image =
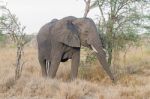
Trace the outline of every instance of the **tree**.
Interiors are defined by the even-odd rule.
[[[16,16],[11,13],[9,9],[5,6],[1,6],[1,10],[3,11],[3,14],[0,19],[0,28],[3,33],[5,33],[9,34],[10,37],[16,46],[17,48],[17,54],[16,65],[15,78],[16,80],[20,78],[22,70],[22,68],[24,64],[24,62],[22,60],[23,49],[25,45],[28,41],[26,41],[25,36],[26,36],[24,31],[25,29],[24,25],[23,27],[22,27]]]
[[[112,62],[112,55],[113,51],[117,50],[117,51],[128,47],[130,43],[131,44],[135,44],[133,42],[139,41],[138,40],[138,25],[141,21],[142,16],[143,14],[141,10],[142,5],[148,4],[148,0],[110,0],[95,0],[92,5],[91,8],[93,8],[98,7],[100,12],[98,28],[100,32],[100,35],[103,41],[103,44],[106,49],[108,53],[108,63],[111,64]]]

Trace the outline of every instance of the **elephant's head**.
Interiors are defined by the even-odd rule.
[[[114,78],[111,72],[108,64],[106,60],[106,55],[104,50],[103,49],[101,40],[100,40],[96,26],[92,19],[88,18],[79,18],[71,17],[67,17],[63,19],[59,23],[58,21],[56,31],[58,32],[54,32],[59,34],[59,38],[56,38],[61,42],[69,46],[74,47],[80,47],[82,45],[86,47],[88,47],[94,50],[95,51],[98,58],[98,59],[102,65],[105,70],[112,80],[114,80]]]
[[[112,80],[114,81],[114,78],[112,73],[111,72],[109,67],[110,67],[106,60],[106,54],[104,50],[103,49],[102,43],[98,34],[98,32],[95,24],[92,19],[88,18],[79,18],[75,20],[74,19],[73,24],[78,27],[78,30],[80,35],[80,39],[81,45],[88,47],[89,47],[94,50],[98,59],[105,70]]]
[[[80,35],[80,39],[81,45],[88,47],[93,47],[95,43],[99,44],[95,46],[101,46],[101,41],[100,41],[96,26],[92,19],[88,18],[79,18],[75,20],[74,19],[73,24],[78,27],[78,30]]]

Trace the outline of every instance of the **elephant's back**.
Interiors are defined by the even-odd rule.
[[[45,41],[47,41],[49,38],[50,40],[51,30],[54,25],[58,20],[57,19],[53,19],[52,21],[42,26],[39,31],[37,37],[37,42],[39,43]]]
[[[46,24],[40,28],[39,33],[38,31],[37,39],[40,38],[45,39],[49,34],[49,28],[52,26],[51,23],[48,23]]]

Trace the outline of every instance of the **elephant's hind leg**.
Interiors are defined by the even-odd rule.
[[[39,62],[41,67],[42,72],[42,76],[45,77],[47,76],[46,69],[46,60],[44,59],[39,58]]]
[[[50,69],[49,74],[50,77],[53,78],[56,76],[56,73],[58,69],[59,65],[61,61],[61,53],[59,52],[52,57]]]
[[[58,69],[59,65],[61,61],[63,50],[63,45],[58,43],[57,42],[54,46],[53,44],[53,49],[51,51],[51,56],[52,54],[51,59],[51,64],[49,74],[50,77],[53,78],[56,76],[56,73]]]

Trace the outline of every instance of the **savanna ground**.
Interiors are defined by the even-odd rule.
[[[78,79],[74,81],[70,82],[69,80],[70,66],[70,62],[62,63],[57,73],[57,77],[54,79],[46,79],[42,78],[39,64],[37,58],[37,52],[36,48],[30,47],[31,48],[25,47],[23,59],[25,62],[23,69],[21,78],[14,83],[15,63],[16,53],[14,48],[0,48],[0,99],[150,99],[150,46],[146,45],[148,46],[144,46],[136,48],[130,48],[126,56],[126,60],[123,59],[123,53],[116,57],[116,61],[113,67],[111,67],[114,74],[117,78],[117,83],[113,84],[109,78],[105,73],[97,60],[93,60],[90,64],[90,66],[83,67],[84,61],[82,61],[79,71]],[[84,58],[86,54],[85,51],[82,51],[81,59],[85,59]]]

